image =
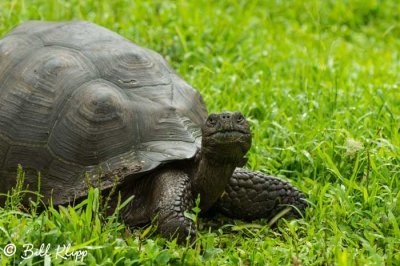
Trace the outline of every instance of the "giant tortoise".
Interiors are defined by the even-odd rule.
[[[134,195],[134,199],[121,211],[121,218],[129,225],[147,224],[157,215],[158,231],[165,236],[178,236],[180,240],[194,234],[192,220],[186,217],[185,212],[191,210],[199,194],[202,214],[212,209],[228,216],[247,220],[272,217],[288,206],[292,207],[285,217],[300,217],[307,206],[304,194],[288,183],[265,174],[244,169],[245,156],[251,145],[252,138],[248,122],[240,112],[225,112],[209,114],[199,93],[181,78],[157,52],[141,47],[107,29],[89,22],[78,21],[66,22],[52,22],[30,21],[17,27],[0,40],[0,193],[6,193],[16,184],[16,165],[21,164],[26,172],[25,184],[31,189],[38,188],[38,173],[41,173],[40,191],[45,202],[56,204],[68,204],[87,195],[89,185],[99,186],[104,191],[110,190],[114,185],[123,200]],[[114,196],[109,205],[115,209],[117,200]]]

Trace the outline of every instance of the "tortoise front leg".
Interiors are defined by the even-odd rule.
[[[186,217],[185,218],[184,211],[189,211],[193,208],[194,204],[189,177],[182,171],[171,169],[165,169],[156,175],[153,181],[152,198],[152,203],[151,203],[153,215],[158,215],[158,231],[165,237],[169,238],[174,237],[178,237],[178,242],[183,243],[189,234],[191,238],[191,241],[195,240],[196,234],[193,221]]]
[[[304,214],[307,203],[305,200],[305,195],[300,191],[289,183],[274,177],[266,175],[260,172],[255,172],[240,168],[236,168],[224,193],[216,204],[216,210],[229,217],[249,220],[261,218],[272,218],[278,213],[287,207],[291,207],[290,211],[283,216],[286,218],[299,218]]]

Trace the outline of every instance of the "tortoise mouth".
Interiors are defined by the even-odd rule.
[[[207,137],[216,140],[223,142],[242,142],[250,137],[250,133],[239,130],[221,130],[223,131],[218,131],[214,132]]]
[[[223,158],[228,161],[235,161],[239,158],[241,158],[246,154],[249,149],[251,145],[251,133],[245,131],[228,129],[230,130],[219,130],[212,133],[207,136],[204,136],[202,142],[202,149],[206,154],[210,154],[214,159]]]

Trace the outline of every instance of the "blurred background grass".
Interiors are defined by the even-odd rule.
[[[165,57],[181,76],[201,92],[209,111],[240,110],[250,119],[254,134],[254,144],[250,153],[248,167],[288,179],[308,194],[311,205],[304,220],[286,223],[276,232],[241,232],[226,236],[218,234],[209,247],[224,249],[210,257],[209,263],[244,263],[248,261],[292,264],[291,254],[296,254],[304,265],[385,265],[400,265],[400,231],[398,226],[400,219],[399,119],[400,97],[399,93],[400,7],[397,1],[359,0],[324,0],[302,1],[298,0],[248,1],[139,1],[117,0],[112,1],[46,0],[7,0],[0,3],[0,36],[25,20],[89,20],[115,31],[138,44],[156,50]],[[204,253],[194,252],[198,262],[204,263]],[[234,240],[228,245],[225,238]]]

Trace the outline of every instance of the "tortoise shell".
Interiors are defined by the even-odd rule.
[[[14,184],[17,165],[21,164],[26,172],[26,181],[30,187],[36,188],[38,172],[41,172],[41,192],[47,200],[51,196],[56,204],[70,201],[87,193],[85,176],[93,183],[99,182],[103,189],[114,185],[114,175],[119,175],[119,183],[128,178],[134,178],[167,162],[192,158],[200,148],[201,138],[201,126],[208,115],[200,94],[179,77],[158,53],[139,46],[109,30],[89,22],[49,22],[31,21],[18,26],[0,41],[0,192],[5,192]]]

